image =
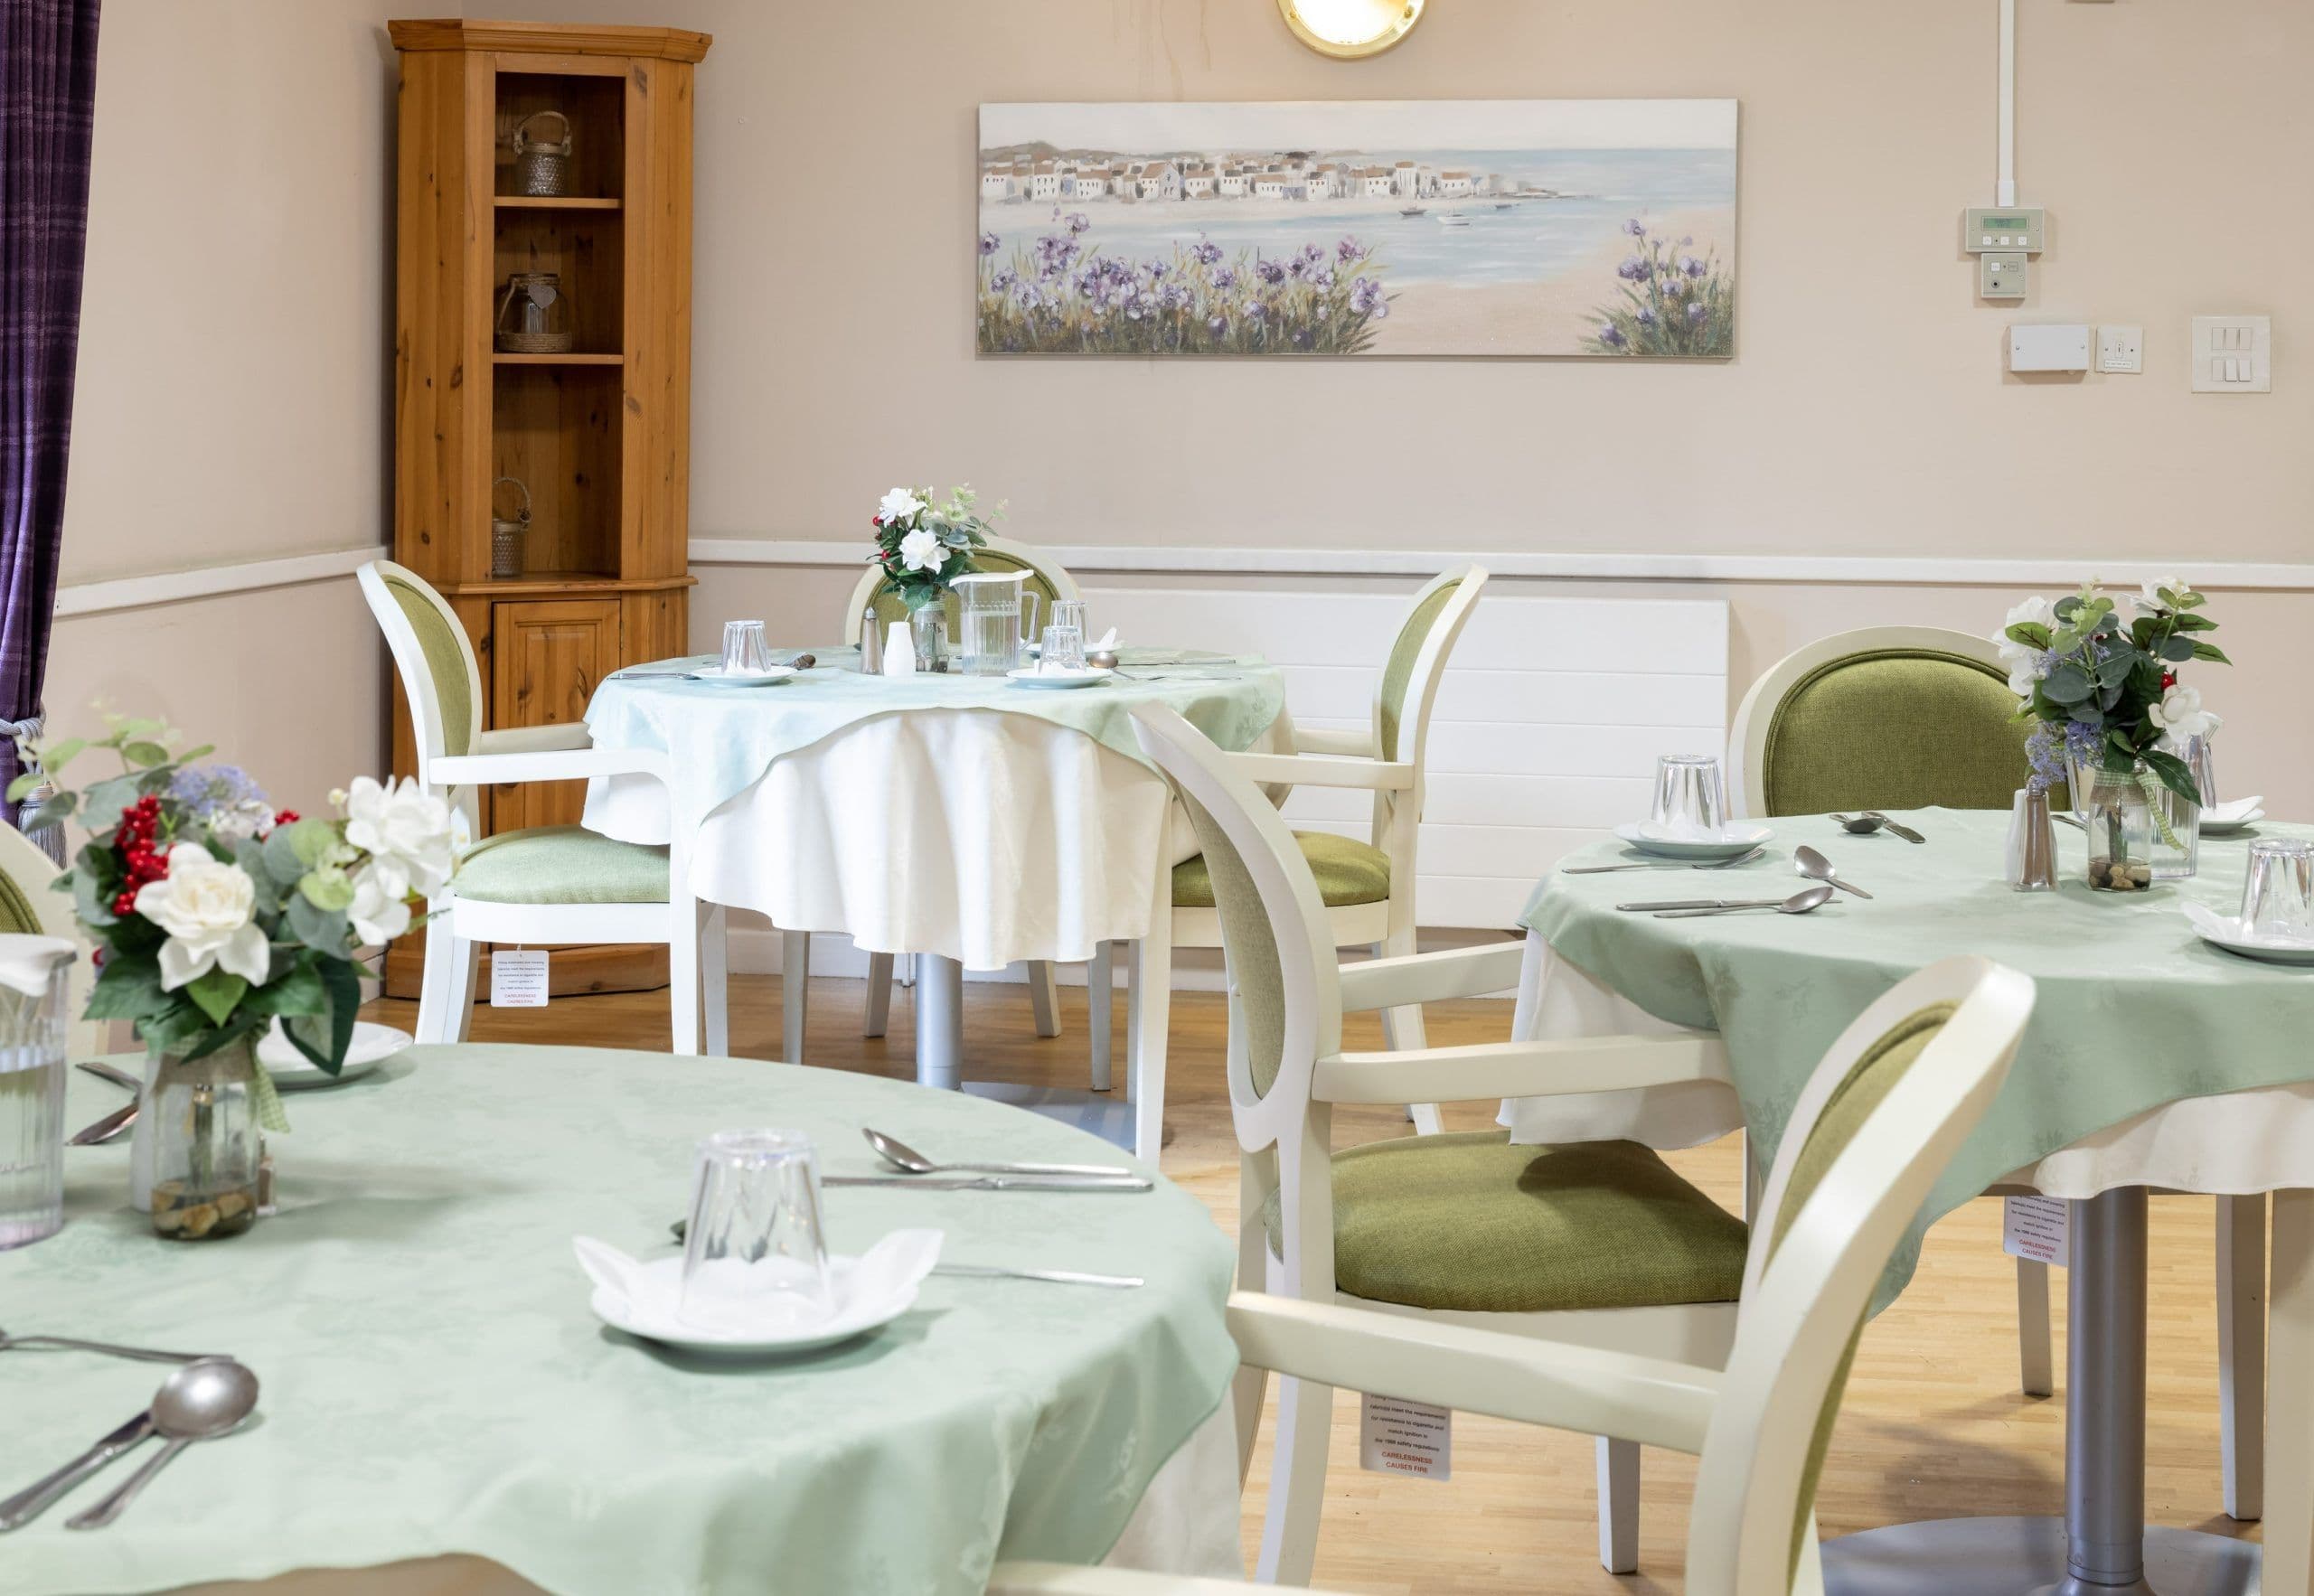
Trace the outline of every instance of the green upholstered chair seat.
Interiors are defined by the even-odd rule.
[[[524,828],[482,840],[458,864],[452,887],[456,897],[472,901],[513,904],[594,904],[665,903],[670,894],[667,850],[617,841],[578,826]]]
[[[1314,877],[1323,903],[1328,906],[1343,906],[1387,901],[1390,894],[1390,862],[1387,854],[1372,845],[1328,832],[1295,832],[1294,836]],[[1215,908],[1216,897],[1206,857],[1201,853],[1174,867],[1172,880],[1172,906],[1187,908]]]
[[[1360,1146],[1335,1155],[1331,1169],[1336,1283],[1350,1295],[1425,1309],[1490,1312],[1528,1312],[1616,1309],[1734,1300],[1740,1293],[1748,1238],[1745,1225],[1677,1175],[1651,1149],[1628,1141],[1512,1146],[1506,1131],[1406,1137]],[[1274,1252],[1282,1249],[1280,1203],[1274,1193],[1264,1214]]]
[[[1935,807],[2006,810],[2029,776],[2023,727],[2013,722],[2017,703],[1999,669],[1977,660],[1922,647],[1862,651],[1820,665],[1792,686],[1774,708],[1763,753],[1763,788],[1767,815]]]

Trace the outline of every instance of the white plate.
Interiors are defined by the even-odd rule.
[[[2232,953],[2265,962],[2299,966],[2314,966],[2314,942],[2274,937],[2253,937],[2238,916],[2223,916],[2199,904],[2188,903],[2184,907],[2191,928],[2203,940]]]
[[[413,1044],[414,1039],[408,1032],[369,1022],[356,1022],[342,1072],[334,1078],[306,1059],[280,1030],[278,1020],[259,1045],[257,1055],[277,1087],[292,1090],[324,1087],[355,1079],[372,1072],[381,1062]]]
[[[699,1329],[672,1319],[636,1313],[626,1294],[598,1284],[590,1300],[590,1308],[606,1322],[635,1337],[699,1353],[729,1356],[793,1355],[831,1346],[863,1334],[893,1320],[912,1307],[917,1293],[916,1287],[859,1308],[849,1308],[829,1319],[781,1331],[764,1330],[733,1336]],[[635,1264],[663,1302],[678,1300],[683,1258],[676,1256]],[[832,1254],[827,1258],[833,1283],[841,1298],[845,1279],[860,1262],[857,1256]]]
[[[1089,687],[1107,681],[1113,673],[1109,669],[1097,667],[1084,667],[1068,671],[1046,671],[1037,668],[1024,668],[1008,671],[1008,679],[1016,685],[1036,689],[1060,690]]]
[[[729,688],[755,688],[785,681],[798,674],[793,666],[775,666],[762,673],[725,673],[719,665],[686,673],[685,680],[709,685]]]
[[[1678,837],[1652,821],[1615,827],[1614,836],[1643,852],[1673,859],[1704,860],[1733,858],[1765,843],[1774,835],[1769,828],[1739,824],[1724,825],[1717,838]]]
[[[2261,797],[2253,796],[2212,806],[2203,810],[2199,818],[2200,834],[2211,836],[2230,836],[2265,817]]]

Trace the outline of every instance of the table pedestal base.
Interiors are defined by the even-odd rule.
[[[961,1086],[965,1094],[994,1100],[1032,1112],[1090,1133],[1130,1153],[1135,1143],[1135,1116],[1133,1107],[1122,1094],[998,1082],[967,1081]]]
[[[1826,1596],[2260,1596],[2261,1547],[2254,1543],[2186,1529],[2150,1526],[2144,1531],[2145,1579],[2128,1585],[2102,1585],[2079,1582],[2067,1573],[2068,1538],[2064,1520],[2054,1517],[1992,1517],[1933,1521],[1884,1527],[1826,1541],[1821,1545]]]

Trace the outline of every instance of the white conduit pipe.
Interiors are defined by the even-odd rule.
[[[2013,206],[2017,202],[2015,131],[2016,109],[2016,0],[2000,0],[1999,10],[1998,146],[1998,180],[1995,204],[2001,207]]]

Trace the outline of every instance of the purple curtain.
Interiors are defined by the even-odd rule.
[[[0,0],[0,733],[24,728],[39,716],[57,581],[83,269],[99,0]],[[11,737],[0,742],[0,788],[17,774],[17,756]]]

